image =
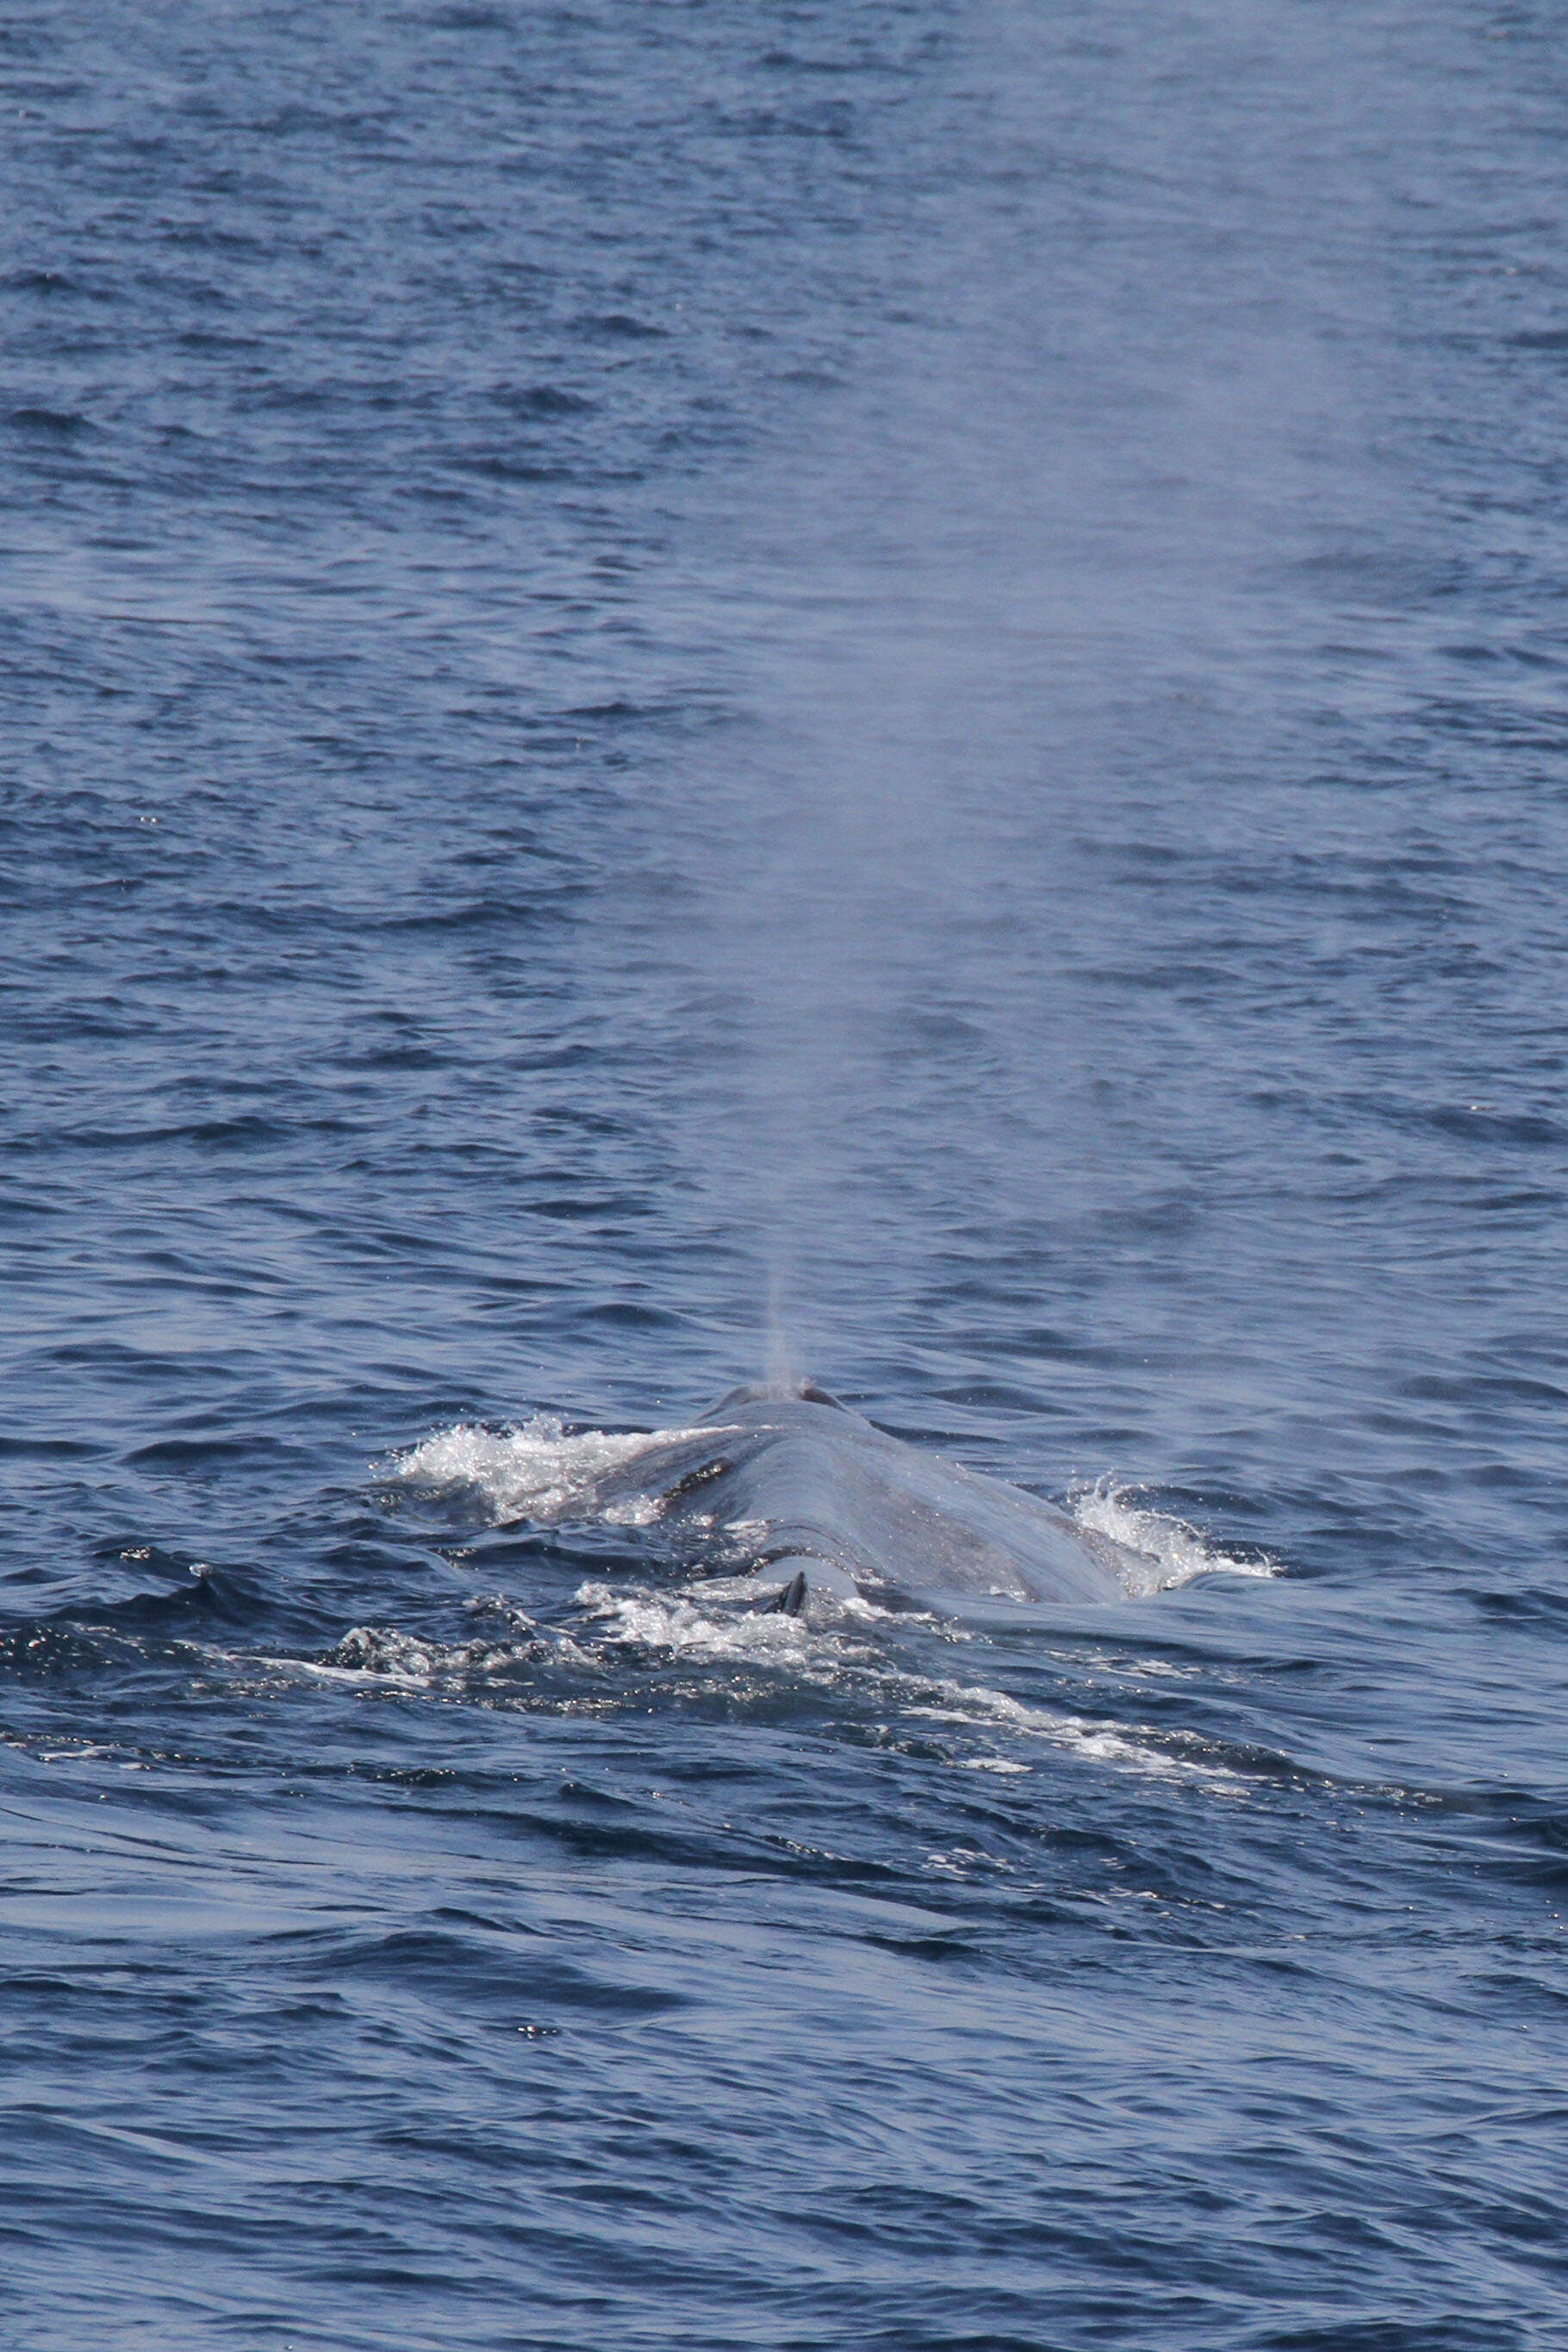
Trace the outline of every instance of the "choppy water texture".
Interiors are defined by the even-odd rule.
[[[5,985],[5,2341],[25,2352],[451,2352],[451,2347],[930,2352],[1509,2352],[1565,2344],[1564,1063],[1564,46],[1549,7],[1357,0],[491,5],[44,5],[0,19]],[[996,1620],[742,1617],[695,1585],[648,1514],[574,1517],[572,1482],[614,1436],[689,1422],[732,1382],[789,1361],[905,1436],[1137,1534],[1188,1580],[1124,1609]]]

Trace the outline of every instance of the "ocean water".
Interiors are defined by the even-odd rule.
[[[1565,1026],[1568,677],[1562,20],[1531,0],[755,0],[37,5],[0,17],[0,888],[3,892],[3,2341],[19,2352],[1523,2352],[1568,2344]],[[650,1514],[583,1515],[584,1470],[751,1376],[809,1373],[906,1438],[1059,1499],[1169,1564],[1155,1599],[1012,1619],[745,1617],[695,1586]]]

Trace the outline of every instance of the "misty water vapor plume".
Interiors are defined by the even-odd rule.
[[[1145,1200],[1148,1155],[1130,1147],[1102,999],[1110,979],[1142,1029],[1166,1032],[1173,1082],[1205,1084],[1170,998],[1121,983],[1131,953],[1123,876],[1179,849],[1164,803],[1172,768],[1246,759],[1225,681],[1254,667],[1274,622],[1256,573],[1307,532],[1305,436],[1329,429],[1346,399],[1312,347],[1289,351],[1199,286],[1163,311],[1138,240],[1094,255],[1089,286],[1063,218],[1057,302],[1041,307],[1041,250],[1011,232],[1008,175],[1047,168],[1056,148],[1016,93],[1037,87],[1035,31],[999,10],[980,24],[963,102],[984,110],[996,173],[949,202],[944,242],[909,245],[902,369],[865,371],[851,342],[811,452],[752,491],[744,582],[723,614],[753,720],[749,753],[692,781],[713,844],[711,896],[693,946],[728,1013],[734,1048],[707,1176],[720,1224],[752,1269],[740,1321],[763,1325],[766,1367],[824,1371],[879,1320],[1000,1270],[1048,1289],[1063,1253],[1083,1255],[1096,1218]]]

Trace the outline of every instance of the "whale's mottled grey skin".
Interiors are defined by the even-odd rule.
[[[1155,1560],[1084,1528],[1047,1502],[895,1438],[816,1388],[741,1388],[720,1401],[699,1426],[641,1455],[605,1483],[658,1496],[665,1523],[735,1532],[751,1575],[731,1595],[797,1608],[811,1593],[899,1596],[952,1609],[964,1602],[1114,1602],[1157,1587],[1160,1572]]]

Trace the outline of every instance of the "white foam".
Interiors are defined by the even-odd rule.
[[[1267,1559],[1247,1559],[1226,1553],[1184,1522],[1147,1507],[1136,1499],[1138,1491],[1105,1477],[1070,1497],[1070,1509],[1079,1525],[1154,1559],[1160,1570],[1152,1590],[1171,1590],[1205,1574],[1222,1573],[1252,1578],[1270,1578],[1279,1573],[1278,1563]]]
[[[602,1638],[612,1645],[661,1650],[675,1657],[747,1661],[828,1669],[849,1654],[842,1643],[824,1647],[805,1612],[794,1617],[776,1612],[711,1612],[686,1593],[665,1597],[645,1591],[616,1591],[601,1582],[582,1585],[574,1598],[605,1630]]]
[[[436,1496],[476,1497],[498,1522],[525,1518],[547,1526],[575,1518],[593,1518],[620,1526],[647,1526],[658,1516],[658,1496],[630,1493],[602,1507],[595,1499],[598,1484],[608,1471],[625,1472],[652,1449],[712,1432],[672,1430],[622,1435],[591,1430],[568,1436],[553,1416],[538,1416],[521,1427],[500,1433],[474,1425],[456,1424],[392,1459],[391,1473],[399,1482]]]

